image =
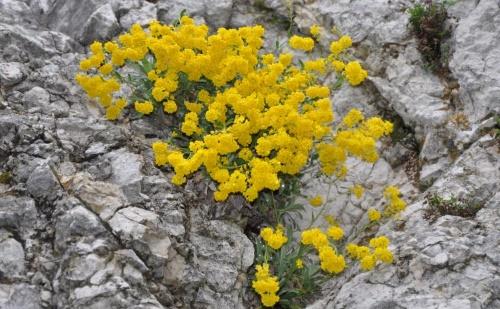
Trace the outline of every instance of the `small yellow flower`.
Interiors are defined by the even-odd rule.
[[[322,205],[323,203],[323,198],[319,195],[318,195],[310,199],[309,200],[309,204],[314,207],[318,207]]]
[[[152,103],[148,101],[144,101],[146,102],[135,102],[134,106],[137,112],[144,114],[147,114],[145,115],[152,113],[154,109],[154,107]]]
[[[298,258],[297,260],[296,258],[295,265],[297,269],[302,269],[303,267],[303,263],[302,259]]]
[[[176,103],[172,100],[169,100],[163,104],[164,110],[164,112],[169,113],[175,113],[177,111],[177,107]]]
[[[385,248],[376,248],[374,251],[374,255],[375,255],[377,259],[385,263],[389,264],[393,262],[393,255],[391,251],[389,249]]]
[[[343,238],[344,234],[344,232],[342,228],[334,226],[333,226],[329,228],[327,232],[328,236],[337,241]]]
[[[363,196],[364,190],[362,186],[358,184],[357,184],[351,188],[350,191],[359,199]]]
[[[368,211],[368,217],[370,221],[371,222],[375,222],[379,221],[381,217],[381,213],[377,210],[374,208],[369,208]]]
[[[376,261],[375,257],[373,255],[369,254],[370,255],[367,255],[361,259],[360,266],[362,270],[367,271],[371,270],[375,267]]]
[[[317,39],[319,39],[320,35],[321,35],[322,29],[321,27],[315,24],[316,25],[311,26],[310,28],[310,32],[313,37]]]

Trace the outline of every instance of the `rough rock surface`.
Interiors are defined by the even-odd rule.
[[[333,190],[338,204],[329,210],[351,234],[366,223],[365,209],[382,206],[381,192],[387,183],[399,185],[411,205],[398,219],[382,226],[378,233],[390,236],[397,262],[371,273],[360,273],[356,267],[326,283],[324,290],[310,308],[482,308],[500,308],[500,229],[500,180],[499,141],[489,133],[500,110],[500,29],[500,3],[496,0],[458,1],[449,8],[452,35],[448,41],[450,76],[446,80],[425,69],[412,34],[407,27],[408,17],[405,11],[414,0],[337,1],[281,0],[126,1],[0,0],[0,216],[0,308],[243,308],[257,305],[248,290],[248,271],[254,260],[254,247],[244,231],[238,200],[225,208],[194,192],[204,191],[194,182],[181,189],[170,184],[165,172],[153,167],[149,137],[161,137],[161,126],[134,119],[129,122],[103,121],[102,112],[72,80],[89,42],[111,38],[135,22],[146,24],[152,18],[171,23],[184,8],[197,19],[214,27],[265,24],[269,43],[286,40],[289,15],[295,16],[292,28],[305,34],[314,22],[328,29],[334,26],[353,37],[357,56],[370,71],[370,79],[361,87],[340,89],[333,97],[335,111],[342,116],[352,105],[371,115],[381,113],[395,121],[398,133],[390,147],[381,144],[382,158],[373,168],[352,160],[352,175]],[[446,215],[431,221],[424,219],[426,193],[462,197],[483,207],[472,219]],[[363,182],[370,191],[360,203],[349,194],[349,186]],[[307,194],[325,193],[325,187],[310,180]]]

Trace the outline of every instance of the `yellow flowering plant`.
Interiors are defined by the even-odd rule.
[[[331,92],[345,80],[352,86],[358,86],[367,78],[367,72],[350,54],[352,39],[344,34],[331,43],[327,57],[304,60],[298,58],[292,51],[297,50],[311,55],[324,30],[316,26],[309,31],[315,38],[297,35],[289,37],[290,52],[282,52],[283,46],[277,43],[274,52],[263,52],[265,29],[259,25],[231,29],[221,28],[211,34],[207,25],[196,24],[192,18],[183,15],[172,26],[153,21],[145,28],[135,24],[115,41],[95,42],[90,45],[91,55],[80,62],[80,70],[75,79],[89,96],[100,104],[108,120],[118,121],[123,113],[134,113],[138,116],[161,115],[169,138],[151,143],[155,164],[173,172],[171,183],[182,186],[195,173],[200,172],[217,185],[212,197],[218,202],[226,201],[231,195],[242,195],[249,205],[261,211],[268,219],[271,226],[263,228],[256,240],[256,273],[252,285],[264,306],[271,307],[276,304],[291,308],[293,299],[306,299],[329,275],[341,273],[346,267],[343,250],[346,235],[339,226],[332,224],[326,232],[312,226],[302,232],[299,244],[294,238],[294,229],[284,224],[292,219],[291,212],[301,212],[305,207],[297,201],[301,195],[301,178],[311,167],[319,166],[321,175],[331,181],[343,178],[348,171],[346,161],[349,156],[371,163],[378,159],[376,142],[392,132],[393,124],[378,117],[365,118],[361,111],[354,109],[336,122],[332,109]],[[392,261],[386,247],[376,246],[366,254],[355,253],[363,269],[372,269],[377,261]],[[390,204],[384,215],[393,215],[405,207],[396,187],[389,187],[384,193]],[[328,203],[319,196],[310,199],[311,205],[324,209]],[[332,73],[335,77],[335,85],[323,85],[322,81]],[[352,191],[359,199],[363,196],[363,188],[358,184]]]

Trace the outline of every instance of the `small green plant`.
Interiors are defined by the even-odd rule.
[[[10,172],[6,171],[0,173],[0,183],[3,184],[9,184],[12,178],[12,176]]]
[[[445,26],[445,22],[448,16],[447,13],[446,6],[449,2],[437,3],[431,0],[427,0],[416,4],[408,10],[410,16],[409,20],[410,26],[418,41],[418,48],[422,55],[427,67],[434,72],[439,72],[447,69],[446,53],[443,52],[442,43],[443,39],[449,36],[450,32]]]
[[[425,211],[424,216],[426,219],[432,222],[438,218],[445,215],[449,215],[465,217],[474,217],[478,211],[482,208],[482,205],[473,202],[463,198],[459,198],[452,196],[449,198],[444,198],[436,194],[432,194],[427,196],[427,200],[428,206]]]

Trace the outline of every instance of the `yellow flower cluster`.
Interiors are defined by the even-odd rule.
[[[345,261],[343,255],[338,255],[333,247],[329,243],[327,235],[318,228],[311,228],[313,229],[304,230],[301,234],[301,243],[304,245],[312,245],[317,251],[320,261],[320,266],[323,271],[336,274],[342,272],[345,268]],[[337,227],[330,227],[328,231],[328,236],[332,237],[333,239],[338,240],[343,237],[343,230]]]
[[[358,63],[350,62],[345,64],[338,56],[353,44],[349,36],[343,36],[331,46],[341,46],[328,57],[305,61],[302,68],[294,64],[293,55],[288,53],[259,55],[263,42],[264,28],[260,25],[235,29],[219,28],[216,33],[210,35],[207,25],[196,25],[193,19],[183,15],[178,26],[163,25],[154,20],[146,30],[135,23],[128,33],[120,35],[118,40],[104,43],[96,42],[90,46],[91,56],[81,62],[80,69],[89,73],[76,75],[76,79],[89,96],[97,99],[106,110],[106,117],[111,120],[117,119],[126,104],[125,98],[114,98],[126,80],[119,73],[123,65],[133,63],[142,68],[143,80],[150,93],[144,93],[144,101],[136,101],[134,105],[136,112],[146,115],[151,114],[158,108],[181,119],[180,132],[191,141],[187,147],[160,142],[152,144],[156,165],[168,165],[174,168],[173,184],[182,185],[192,173],[202,169],[219,185],[213,197],[218,201],[224,201],[232,194],[241,194],[249,201],[254,201],[262,190],[278,190],[283,175],[297,175],[310,160],[312,152],[317,151],[323,172],[328,175],[344,176],[348,170],[344,164],[349,154],[373,163],[377,158],[376,140],[392,131],[392,124],[378,118],[345,120],[343,126],[336,131],[331,128],[333,117],[329,88],[317,84],[317,77],[330,70],[343,71],[349,81],[360,83],[366,74]],[[289,43],[292,48],[308,51],[314,49],[314,40],[308,37],[291,36]],[[313,28],[312,32],[317,33],[320,28]]]
[[[268,246],[276,250],[279,250],[288,240],[288,238],[284,235],[282,227],[279,227],[274,230],[270,227],[266,227],[261,230],[260,235],[264,241],[265,241]]]
[[[302,37],[295,35],[289,39],[289,44],[291,48],[301,50],[306,52],[311,51],[314,47],[314,40],[308,37]]]
[[[255,291],[260,295],[262,304],[266,307],[270,307],[274,306],[278,301],[279,303],[280,297],[276,294],[279,290],[279,285],[278,278],[270,274],[269,264],[265,263],[256,266],[256,279],[252,282],[252,286]]]
[[[146,102],[135,102],[134,106],[137,112],[144,114],[149,114],[153,112],[154,108],[154,107],[152,103],[148,101],[144,101]]]
[[[320,26],[315,24],[310,27],[310,32],[311,36],[317,39],[319,39],[320,35],[321,35],[322,29]]]
[[[388,248],[390,242],[388,238],[384,236],[379,236],[381,237],[372,238],[369,243],[370,247],[364,246],[360,246],[350,243],[346,246],[346,249],[351,258],[355,259],[360,261],[360,268],[365,271],[372,270],[375,266],[377,261],[389,264],[393,262],[393,256],[392,252]]]
[[[323,203],[323,198],[319,195],[318,195],[314,197],[309,199],[309,204],[314,207],[318,207],[322,205]]]
[[[364,190],[362,186],[358,184],[357,184],[350,188],[350,191],[355,195],[357,199],[359,199],[363,196]]]
[[[384,191],[384,196],[388,202],[388,204],[385,209],[384,211],[386,215],[393,215],[398,213],[402,211],[406,208],[406,202],[401,198],[400,197],[400,192],[398,188],[394,186],[388,186]]]
[[[344,69],[345,75],[348,81],[351,85],[356,86],[360,84],[365,80],[368,75],[367,71],[363,69],[358,61],[352,61],[347,64]]]
[[[370,222],[375,222],[379,221],[381,217],[381,213],[377,210],[374,208],[369,208],[367,214]]]

